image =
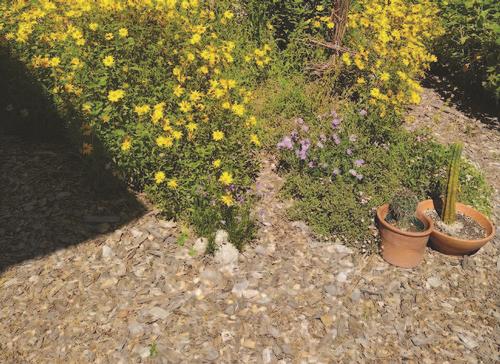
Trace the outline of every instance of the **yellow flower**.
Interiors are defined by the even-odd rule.
[[[90,103],[87,102],[83,104],[82,107],[82,111],[86,112],[87,113],[91,111],[91,107],[92,107]]]
[[[318,5],[316,8],[316,9],[318,12],[322,12],[324,10],[324,6],[322,5]]]
[[[164,172],[160,171],[157,171],[154,176],[155,182],[156,184],[160,184],[165,181],[166,177]]]
[[[127,37],[128,35],[128,29],[124,28],[120,28],[118,32],[119,36],[123,38]]]
[[[351,60],[350,55],[349,53],[343,53],[341,58],[345,65],[346,64],[348,66],[352,64]]]
[[[419,94],[417,92],[413,91],[412,91],[410,95],[410,101],[414,104],[416,105],[420,104],[421,100],[421,98]]]
[[[377,88],[372,88],[370,92],[370,95],[374,98],[380,98],[381,94],[380,90]]]
[[[103,64],[107,67],[111,67],[115,64],[114,57],[110,55],[108,56],[106,56],[103,60]]]
[[[224,172],[223,172],[219,178],[219,182],[220,182],[225,185],[230,185],[233,181],[233,179],[232,174],[226,171]]]
[[[194,45],[200,42],[201,40],[201,35],[197,33],[196,33],[191,37],[190,42],[193,46]]]
[[[224,18],[229,20],[233,18],[234,17],[234,13],[228,10],[224,12],[223,16]]]
[[[190,132],[192,132],[196,130],[198,126],[196,123],[191,122],[186,125],[186,129]]]
[[[152,116],[152,120],[153,124],[155,124],[159,122],[164,116],[164,112],[165,102],[162,102],[155,105],[154,108]]]
[[[365,80],[363,77],[359,77],[356,82],[358,83],[356,84],[365,84],[366,81]]]
[[[93,150],[93,146],[91,144],[87,143],[83,143],[81,152],[82,152],[83,155],[89,155],[91,154]]]
[[[245,112],[245,107],[243,105],[239,104],[233,104],[231,110],[232,108],[233,113],[237,115],[238,116],[243,116]]]
[[[74,69],[78,69],[83,67],[83,65],[79,58],[75,58],[77,57],[73,58],[72,57],[71,64]]]
[[[199,101],[202,97],[204,95],[198,91],[192,91],[189,96],[191,101],[195,102]]]
[[[93,31],[96,31],[98,28],[98,24],[96,23],[90,23],[89,25],[89,29]]]
[[[230,102],[226,101],[222,103],[222,108],[225,109],[230,109],[231,107],[231,106]]]
[[[54,57],[50,59],[49,64],[52,67],[56,67],[60,65],[61,61],[62,60],[58,57]]]
[[[182,86],[178,85],[174,88],[174,95],[178,97],[180,97],[184,92],[184,88]]]
[[[173,138],[171,137],[160,136],[156,138],[156,143],[159,147],[168,148],[172,146],[173,144]]]
[[[380,75],[380,79],[385,82],[389,80],[390,78],[390,77],[389,73],[385,72],[384,72]]]
[[[234,201],[233,197],[229,194],[225,195],[224,194],[221,198],[221,200],[226,206],[230,207],[234,205]]]
[[[134,111],[140,116],[144,115],[150,112],[150,106],[146,104],[142,105],[135,106]]]
[[[106,40],[110,40],[114,39],[114,35],[111,33],[107,33],[106,32],[105,37]]]
[[[212,164],[215,168],[219,168],[221,165],[221,160],[219,159],[215,160],[212,163]]]
[[[192,107],[190,103],[186,101],[183,101],[179,103],[179,108],[181,112],[186,113],[190,112],[192,109]]]
[[[130,150],[131,146],[132,146],[131,139],[127,137],[128,138],[125,138],[121,145],[121,150],[125,152]]]
[[[115,90],[109,91],[108,96],[108,100],[112,102],[117,102],[125,96],[125,91],[118,89],[119,90]]]
[[[332,21],[328,21],[326,24],[328,29],[333,29],[335,25]]]
[[[221,131],[217,130],[212,133],[212,137],[214,141],[219,141],[223,139],[224,137],[224,133]]]
[[[178,185],[178,183],[176,179],[170,179],[167,184],[167,186],[171,189],[177,189]]]
[[[172,136],[173,136],[175,140],[180,140],[182,138],[183,134],[181,131],[174,131],[172,132]]]
[[[255,134],[251,134],[250,137],[250,141],[257,146],[260,146],[261,144],[261,143],[257,135]]]
[[[255,126],[257,124],[257,120],[255,116],[252,116],[247,120],[246,125],[248,127]]]

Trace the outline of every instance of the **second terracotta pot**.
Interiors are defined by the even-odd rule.
[[[405,268],[412,268],[417,266],[422,262],[428,240],[433,227],[432,221],[426,216],[417,210],[417,218],[425,225],[425,230],[421,232],[408,232],[399,229],[385,220],[390,206],[386,204],[378,208],[377,213],[377,217],[381,239],[381,253],[384,260],[391,264]]]
[[[494,238],[495,232],[495,227],[488,218],[470,206],[460,203],[456,203],[456,211],[472,218],[485,229],[487,235],[484,239],[470,240],[466,240],[453,237],[433,229],[430,239],[430,246],[434,249],[444,254],[458,256],[469,255],[476,252],[488,242]],[[435,209],[433,200],[427,200],[420,203],[417,209],[420,214],[425,214],[426,211],[430,209]]]

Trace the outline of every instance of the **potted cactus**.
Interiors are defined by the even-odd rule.
[[[417,197],[410,191],[405,189],[397,192],[391,202],[378,208],[377,213],[377,218],[381,239],[381,253],[384,260],[396,266],[406,268],[413,268],[421,263],[430,234],[432,230],[432,221],[417,209],[418,201]]]
[[[473,254],[493,238],[495,234],[495,228],[488,218],[470,206],[457,202],[457,197],[459,189],[459,180],[461,157],[463,146],[460,142],[451,146],[451,157],[448,172],[448,177],[444,195],[434,200],[427,200],[419,204],[418,210],[432,219],[434,223],[434,227],[430,239],[430,245],[436,250],[446,254],[459,256]]]

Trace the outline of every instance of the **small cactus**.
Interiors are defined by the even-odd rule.
[[[456,220],[456,208],[457,196],[459,188],[459,178],[461,157],[463,146],[461,143],[456,143],[451,146],[451,156],[448,173],[448,179],[443,204],[442,214],[441,218],[445,224],[449,225],[453,224]]]
[[[418,220],[415,216],[415,212],[419,201],[416,195],[410,190],[406,189],[402,189],[397,192],[394,197],[391,201],[389,205],[389,212],[388,217],[395,220],[397,222],[398,226],[404,229],[409,229],[413,225],[418,225]]]

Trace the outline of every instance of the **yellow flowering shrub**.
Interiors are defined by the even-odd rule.
[[[393,0],[389,2],[382,0],[356,0],[348,17],[347,34],[345,43],[349,51],[344,52],[341,57],[342,62],[351,74],[351,84],[354,91],[367,98],[370,104],[377,107],[382,118],[390,111],[400,112],[405,105],[419,103],[421,88],[418,81],[436,58],[428,49],[428,43],[442,33],[442,29],[438,20],[438,9],[434,2],[429,0],[408,1],[404,0]]]
[[[256,173],[257,165],[254,156],[260,143],[257,133],[257,119],[252,116],[249,105],[253,95],[249,86],[270,62],[271,45],[252,43],[239,37],[234,29],[238,20],[236,15],[221,4],[215,10],[199,0],[40,0],[36,1],[16,0],[0,6],[0,38],[6,40],[16,56],[24,62],[49,92],[70,123],[81,131],[81,153],[89,156],[96,152],[93,141],[99,140],[125,178],[132,184],[149,192],[166,212],[172,214],[188,211],[195,199],[202,197],[209,205],[224,209],[241,202]]]

